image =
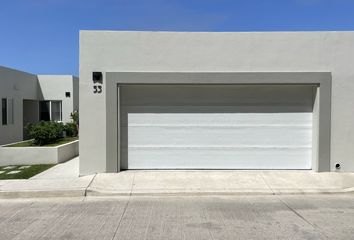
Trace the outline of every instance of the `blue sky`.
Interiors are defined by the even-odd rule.
[[[79,30],[149,30],[172,31],[289,31],[354,30],[354,0],[0,0],[0,65],[40,74],[71,74],[78,75],[79,57]]]

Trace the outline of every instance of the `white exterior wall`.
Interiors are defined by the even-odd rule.
[[[75,97],[75,93],[78,93],[78,89],[73,87],[78,81],[78,79],[72,76],[58,75],[38,75],[39,84],[40,88],[39,94],[40,100],[57,100],[62,101],[62,119],[63,123],[72,121],[69,114],[75,110],[78,110],[77,105],[78,107],[77,96]],[[70,97],[65,97],[65,92],[70,92]]]
[[[76,141],[53,147],[40,146],[30,147],[14,147],[0,146],[0,166],[12,165],[16,165],[51,164],[56,164],[64,162],[73,158],[79,155],[79,140]]]
[[[32,100],[36,101],[43,100],[62,100],[62,111],[63,122],[67,122],[71,121],[70,117],[70,113],[78,109],[78,100],[79,88],[78,90],[79,81],[77,77],[56,75],[36,75],[8,68],[0,66],[0,100],[3,98],[13,99],[14,103],[13,108],[14,124],[9,124],[3,127],[1,120],[1,116],[2,112],[0,112],[0,145],[10,143],[21,141],[23,140],[23,100]],[[65,95],[66,90],[71,92],[71,97],[66,99]],[[25,113],[31,111],[33,110],[26,109]],[[32,116],[33,117],[35,113],[31,112]],[[33,105],[32,108],[36,105]]]
[[[22,141],[23,133],[23,99],[36,100],[38,97],[38,85],[37,76],[35,75],[19,71],[3,67],[0,66],[0,99],[4,98],[13,99],[13,109],[14,123],[3,126],[1,121],[1,117],[2,112],[0,112],[0,145],[12,142]]]
[[[105,94],[107,85],[104,78],[102,94],[93,94],[92,71],[111,72],[331,72],[332,76],[331,109],[331,145],[330,150],[331,170],[334,170],[334,164],[339,161],[342,166],[342,171],[354,171],[354,113],[353,109],[354,97],[352,93],[354,89],[354,32],[270,32],[248,33],[211,33],[171,32],[120,32],[98,31],[82,31],[80,35],[80,125],[80,174],[109,171],[107,164],[107,148],[106,109],[107,103]]]

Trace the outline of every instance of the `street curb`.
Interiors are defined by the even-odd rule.
[[[211,191],[155,191],[127,192],[129,191],[123,192],[109,191],[89,189],[86,192],[86,196],[218,196],[216,195],[225,196],[242,196],[263,195],[267,196],[276,195],[306,195],[337,194],[354,194],[354,188],[350,189],[344,189],[336,190],[332,189],[320,190],[316,189],[306,190],[275,190],[271,191],[263,190],[259,190],[251,191],[247,190],[241,191],[217,191],[219,190]]]
[[[55,191],[47,190],[38,190],[18,191],[0,191],[0,199],[5,199],[24,198],[41,198],[62,197],[81,197],[85,196],[85,189],[75,189],[69,190],[71,189],[67,190],[59,190]]]
[[[38,190],[16,191],[0,191],[0,199],[30,198],[41,198],[64,197],[78,197],[95,196],[99,197],[130,196],[144,197],[153,196],[223,196],[256,196],[288,195],[317,195],[350,194],[354,194],[354,188],[349,188],[337,190],[331,189],[324,189],[320,190],[316,189],[288,190],[273,189],[273,191],[259,190],[225,191],[216,190],[202,191],[175,191],[171,190],[167,191],[142,191],[138,192],[122,191],[119,192],[115,191],[98,190],[82,188],[83,189],[67,189],[52,191],[54,190]]]

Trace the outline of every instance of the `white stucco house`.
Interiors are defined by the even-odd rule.
[[[249,33],[233,32],[142,32],[81,31],[80,36],[80,175],[102,172],[117,172],[128,169],[299,169],[318,171],[354,171],[354,32],[255,32]]]
[[[0,145],[20,141],[26,139],[24,128],[28,123],[34,123],[42,120],[47,121],[49,120],[67,122],[71,121],[70,117],[70,113],[79,109],[79,81],[77,77],[69,75],[37,75],[16,70],[0,66],[0,96],[1,100]]]

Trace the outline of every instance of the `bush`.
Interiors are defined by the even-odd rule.
[[[77,111],[75,111],[71,113],[70,116],[73,121],[74,124],[79,125],[79,112]]]
[[[66,132],[66,136],[69,137],[76,137],[78,134],[77,127],[75,123],[66,123],[64,126],[64,131]]]
[[[79,112],[76,110],[70,114],[71,120],[72,118],[74,125],[75,123],[76,129],[76,136],[80,135],[79,134]]]
[[[28,132],[29,136],[29,137],[34,139],[34,144],[37,145],[43,145],[53,143],[57,141],[62,138],[63,138],[63,134],[64,126],[62,123],[46,121],[42,121],[36,124],[29,124],[26,128]]]

